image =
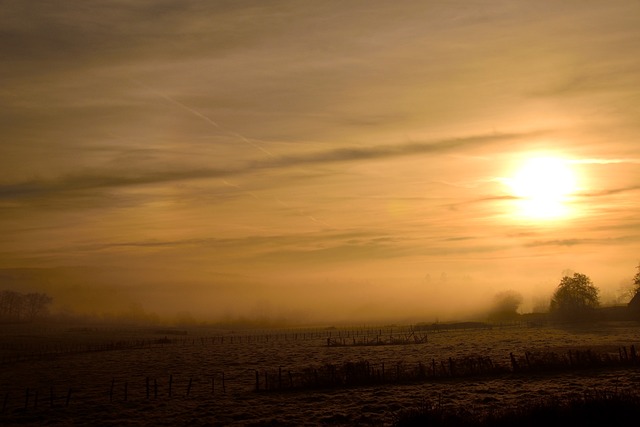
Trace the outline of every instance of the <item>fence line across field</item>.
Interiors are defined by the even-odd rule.
[[[550,352],[526,352],[519,356],[509,353],[510,365],[496,363],[488,356],[449,357],[408,363],[400,361],[394,363],[374,362],[367,360],[350,361],[339,364],[326,364],[288,369],[283,367],[245,371],[246,376],[255,375],[255,393],[288,392],[300,390],[328,389],[459,380],[476,377],[503,378],[515,375],[539,374],[592,369],[614,368],[637,369],[640,364],[640,358],[634,344],[628,346],[619,347],[617,353],[600,353],[590,350],[570,350],[564,353]],[[96,387],[103,389],[103,393],[97,392],[98,396],[112,404],[119,402],[183,398],[196,399],[206,396],[226,396],[229,387],[233,388],[233,394],[251,392],[245,387],[249,379],[236,376],[231,378],[222,371],[206,375],[170,375],[162,377],[145,376],[136,380],[112,378],[111,383],[102,385],[90,384],[52,385],[45,389],[26,387],[21,397],[15,388],[2,394],[1,416],[5,416],[17,411],[38,411],[44,408],[65,408],[72,404],[82,404],[87,395],[95,396]],[[242,383],[243,389],[235,388]]]

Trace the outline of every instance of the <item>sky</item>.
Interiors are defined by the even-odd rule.
[[[542,307],[567,270],[589,275],[605,300],[617,299],[640,263],[640,34],[638,1],[321,1],[88,0],[80,2],[0,0],[0,287],[50,292],[58,309],[97,314],[130,312],[198,319],[283,319],[302,322],[441,321],[476,312],[500,292],[513,289],[523,295],[522,312]],[[542,211],[526,207],[540,198],[552,200]],[[516,184],[525,175],[526,185],[538,188],[536,197]],[[540,157],[552,160],[527,172]]]

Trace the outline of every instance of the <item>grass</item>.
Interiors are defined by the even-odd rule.
[[[594,391],[581,397],[563,401],[557,398],[547,398],[543,400],[527,403],[519,407],[483,413],[468,411],[455,411],[445,408],[439,403],[424,401],[416,408],[401,411],[395,415],[393,427],[415,427],[419,426],[444,427],[535,427],[543,426],[548,427],[560,426],[565,427],[574,425],[583,427],[600,426],[624,425],[634,421],[640,413],[640,395],[631,392],[621,393],[614,391]]]
[[[256,371],[256,383],[255,390],[271,392],[316,389],[330,389],[390,384],[433,382],[461,378],[495,378],[507,375],[522,375],[553,374],[559,372],[627,367],[635,367],[640,365],[635,348],[632,344],[628,352],[626,347],[620,347],[617,354],[587,350],[571,350],[561,353],[550,351],[526,352],[521,356],[510,355],[510,365],[495,363],[487,356],[471,356],[412,363],[375,363],[368,360],[348,361],[341,364],[326,363],[322,365],[310,366],[294,372],[280,368],[276,371],[272,370]]]

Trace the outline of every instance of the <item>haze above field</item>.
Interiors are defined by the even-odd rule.
[[[640,119],[639,2],[626,1],[353,2],[247,1],[152,1],[112,2],[89,0],[81,2],[3,2],[0,8],[2,66],[0,168],[0,289],[41,290],[52,294],[57,308],[89,313],[137,312],[208,319],[246,317],[300,321],[435,320],[480,312],[496,293],[512,289],[524,295],[524,312],[545,303],[567,268],[587,274],[611,302],[631,280],[640,254]]]

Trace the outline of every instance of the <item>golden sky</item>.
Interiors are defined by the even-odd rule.
[[[636,1],[212,1],[84,1],[80,2],[8,1],[0,2],[0,130],[0,266],[5,288],[16,284],[47,289],[63,303],[98,311],[127,305],[158,313],[187,312],[195,317],[252,316],[363,321],[375,318],[433,320],[472,310],[502,290],[521,291],[527,309],[551,294],[565,269],[586,273],[610,299],[634,274],[640,255],[640,3]],[[567,186],[551,209],[527,207],[531,197],[521,186],[535,186],[540,197]],[[529,166],[539,158],[552,159],[537,169]],[[560,176],[550,170],[562,164]]]

